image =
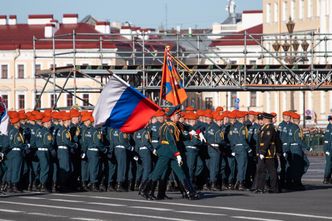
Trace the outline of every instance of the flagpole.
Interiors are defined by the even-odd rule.
[[[112,72],[113,71],[107,70],[110,74],[118,80],[125,85],[129,87],[131,87],[129,83],[125,82],[122,78]]]

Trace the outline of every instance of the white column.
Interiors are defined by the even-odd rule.
[[[312,91],[309,91],[307,94],[308,108],[309,110],[313,111],[312,95]]]
[[[281,92],[281,96],[282,104],[281,108],[282,110],[280,111],[286,111],[287,105],[286,107],[287,103],[287,96],[286,92],[282,91],[284,92]]]
[[[325,91],[321,91],[320,94],[320,114],[325,114],[326,112],[326,93]]]
[[[269,114],[271,111],[271,95],[270,97],[271,93],[272,92],[265,92],[266,94],[266,104],[267,108],[266,106],[266,110]]]
[[[303,93],[301,90],[299,93],[298,91],[299,97],[299,105],[297,109],[299,114],[300,113],[301,115],[305,114],[303,112]]]

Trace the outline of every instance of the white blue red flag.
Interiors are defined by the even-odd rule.
[[[8,135],[9,119],[9,118],[6,105],[5,104],[3,101],[3,100],[0,96],[0,134],[3,134]]]
[[[94,109],[93,116],[95,120],[94,125],[98,127],[99,126],[109,126],[112,128],[119,129],[123,132],[127,133],[131,133],[136,131],[144,127],[155,113],[160,107],[150,100],[136,89],[132,87],[117,76],[113,74],[110,78],[108,83],[104,88]]]

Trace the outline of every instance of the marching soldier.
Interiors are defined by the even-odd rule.
[[[206,133],[205,135],[209,158],[209,182],[210,182],[208,186],[210,186],[212,191],[217,191],[218,187],[217,180],[219,172],[220,160],[221,153],[219,149],[223,139],[223,134],[222,136],[220,125],[219,125],[214,121],[212,121],[208,126],[206,129]],[[221,119],[218,114],[215,119],[215,120],[220,122]],[[206,115],[207,118],[212,118],[212,115]]]
[[[50,165],[50,152],[53,147],[53,137],[51,133],[50,132],[51,122],[51,118],[45,116],[42,120],[43,126],[40,130],[37,130],[36,135],[36,147],[38,148],[37,152],[37,156],[40,164],[40,178],[41,186],[40,190],[43,192],[47,191],[47,184],[49,179]]]
[[[79,139],[81,150],[81,183],[82,181],[81,187],[82,191],[88,191],[89,173],[87,153],[88,148],[88,144],[86,141],[85,137],[91,137],[91,135],[87,135],[85,134],[89,131],[90,123],[91,125],[89,114],[88,112],[82,112],[82,120],[81,118],[82,123],[80,131],[80,141]]]
[[[70,128],[71,118],[69,113],[62,113],[62,117],[63,125],[61,125],[57,133],[56,142],[58,146],[58,150],[59,172],[59,180],[60,188],[63,192],[64,191],[68,190],[68,180],[70,175],[72,171],[72,164],[70,156],[71,150],[76,149],[78,145],[73,140],[70,132]]]
[[[246,115],[246,113],[242,112],[237,112],[236,115],[237,120],[234,124],[230,132],[231,140],[232,140],[231,144],[232,154],[235,157],[237,165],[237,185],[239,190],[245,190],[245,184],[244,184],[247,168],[248,158],[248,154],[251,150],[247,142],[247,140],[248,132],[246,127],[243,123]]]
[[[150,190],[154,190],[164,171],[170,165],[182,184],[185,191],[189,199],[197,199],[198,197],[192,186],[190,182],[186,177],[184,172],[181,167],[183,163],[181,155],[177,147],[181,133],[179,129],[176,124],[180,118],[179,111],[179,105],[170,109],[166,115],[170,118],[162,126],[160,129],[160,147],[157,152],[158,156],[159,157],[155,167],[150,176],[150,179],[144,182],[141,187],[141,194],[144,198],[149,199],[153,197],[150,192]]]
[[[21,173],[23,162],[23,153],[26,149],[30,147],[29,144],[25,144],[25,141],[23,135],[20,131],[20,121],[19,117],[17,113],[15,113],[11,118],[11,122],[12,126],[9,131],[9,142],[10,150],[7,156],[9,165],[8,166],[8,173],[9,181],[12,187],[11,191],[15,192],[19,192],[19,186],[18,186],[21,179]]]
[[[278,188],[276,162],[277,152],[276,140],[277,136],[276,131],[272,122],[273,115],[267,113],[263,113],[263,118],[264,124],[260,131],[259,136],[259,145],[257,154],[258,158],[256,178],[256,193],[263,193],[265,192],[264,188],[266,181],[267,174],[270,177],[271,192],[276,193],[280,190]]]
[[[199,155],[199,147],[202,143],[199,139],[199,131],[196,131],[195,129],[197,121],[197,115],[193,112],[189,112],[189,110],[185,116],[185,118],[187,122],[186,128],[183,133],[185,133],[183,134],[189,138],[184,141],[186,152],[186,162],[188,170],[188,175],[190,180],[193,184],[197,184],[196,176],[200,175],[204,169],[204,165]]]
[[[119,129],[113,129],[112,132],[112,138],[111,136],[112,143],[114,150],[114,155],[116,160],[117,166],[117,176],[116,183],[117,181],[116,191],[121,192],[123,192],[127,191],[125,184],[126,180],[127,166],[128,163],[127,158],[127,150],[128,150],[132,151],[132,147],[129,142],[129,135],[126,133],[121,132]]]
[[[135,142],[135,150],[139,155],[139,159],[137,159],[137,166],[136,181],[135,190],[139,190],[140,183],[145,182],[148,178],[149,175],[151,171],[152,163],[151,155],[153,151],[153,147],[150,142],[151,138],[150,139],[150,134],[147,128],[142,128],[134,133],[133,138]]]

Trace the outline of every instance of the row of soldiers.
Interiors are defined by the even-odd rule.
[[[178,107],[167,110],[159,110],[146,126],[130,135],[109,127],[97,128],[93,127],[93,118],[91,112],[83,112],[73,109],[69,112],[36,111],[28,112],[9,112],[11,124],[8,135],[0,134],[0,173],[3,191],[37,190],[42,191],[71,191],[75,190],[94,191],[118,191],[137,190],[146,198],[154,198],[163,199],[167,197],[165,192],[176,187],[188,198],[198,198],[195,189],[214,190],[236,189],[240,190],[253,189],[257,192],[279,192],[281,188],[303,189],[301,178],[310,165],[304,151],[310,149],[303,143],[303,135],[299,126],[300,114],[289,112],[283,112],[283,122],[275,127],[276,115],[251,111],[225,111],[220,107],[215,110],[196,110],[191,106],[180,112]],[[158,195],[154,196],[154,190],[158,188]]]

